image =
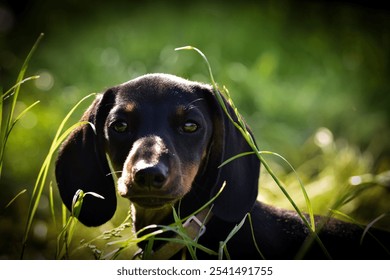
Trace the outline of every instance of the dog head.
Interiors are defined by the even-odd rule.
[[[171,75],[161,74],[149,74],[112,88],[98,96],[82,117],[82,121],[87,121],[94,125],[83,125],[71,133],[60,149],[56,165],[56,177],[62,200],[70,210],[73,198],[78,189],[88,192],[95,192],[103,197],[86,196],[78,219],[87,226],[97,226],[109,220],[116,210],[116,191],[112,173],[116,173],[118,177],[118,191],[121,196],[128,198],[139,207],[156,209],[176,202],[191,193],[196,198],[205,203],[218,192],[225,181],[227,186],[214,202],[213,213],[222,219],[229,221],[238,221],[250,210],[256,199],[259,170],[259,162],[255,154],[239,158],[221,167],[224,161],[238,154],[251,150],[245,140],[223,111],[211,86],[185,80]],[[228,102],[223,100],[230,114],[235,120],[235,114]],[[110,169],[106,154],[109,158],[113,170]]]

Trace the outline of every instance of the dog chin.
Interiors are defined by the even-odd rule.
[[[129,200],[137,206],[143,208],[155,210],[161,209],[173,204],[177,201],[176,199],[168,198],[162,198],[144,197],[140,198],[134,197]]]

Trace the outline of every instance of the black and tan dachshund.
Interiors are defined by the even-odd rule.
[[[390,233],[371,229],[363,237],[364,227],[318,216],[317,221],[319,225],[326,220],[319,233],[320,242],[316,238],[311,244],[307,242],[312,236],[309,229],[295,212],[279,209],[257,201],[260,162],[255,154],[237,158],[220,168],[220,164],[238,154],[252,150],[222,109],[211,86],[164,74],[149,74],[109,89],[97,97],[81,119],[94,125],[84,125],[74,131],[62,145],[56,164],[56,178],[63,202],[70,210],[73,198],[78,189],[100,194],[104,199],[93,196],[86,196],[78,219],[87,226],[98,226],[110,220],[116,210],[116,188],[112,173],[117,173],[119,178],[117,184],[118,193],[132,202],[136,212],[135,226],[137,230],[151,224],[167,225],[173,223],[172,205],[183,218],[194,212],[219,193],[206,215],[199,217],[202,229],[207,228],[197,241],[206,247],[218,252],[220,242],[225,240],[235,227],[250,213],[251,223],[248,216],[241,227],[227,243],[227,250],[231,259],[292,259],[298,257],[309,259],[390,259]],[[214,258],[201,250],[197,250],[198,258]],[[228,111],[235,118],[234,112],[228,102],[223,99]],[[112,165],[111,171],[106,154]],[[171,257],[163,252],[160,256]]]

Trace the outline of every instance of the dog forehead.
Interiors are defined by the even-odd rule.
[[[136,101],[136,100],[145,101],[149,99],[152,101],[158,100],[160,102],[168,99],[181,100],[191,100],[194,98],[199,98],[203,93],[202,89],[205,85],[178,77],[173,75],[165,74],[148,74],[126,82],[118,86],[119,98]]]

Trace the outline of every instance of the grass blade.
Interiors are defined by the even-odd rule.
[[[374,226],[375,222],[376,224],[377,222],[385,217],[390,215],[390,212],[386,212],[388,213],[384,213],[377,217],[368,224],[365,228],[361,238],[361,243],[362,243],[364,238],[368,232],[370,228]]]
[[[57,225],[56,216],[55,218],[54,204],[54,200],[53,189],[52,182],[50,182],[49,191],[49,199],[50,211],[52,218],[53,224],[56,225]]]
[[[226,160],[217,167],[220,168],[233,161],[239,158],[250,155],[255,154],[255,152],[253,151],[249,152],[247,152],[241,153],[230,158]]]
[[[91,192],[85,192],[81,190],[78,190],[73,197],[71,215],[60,233],[57,238],[57,253],[56,255],[57,259],[69,258],[69,249],[75,230],[76,226],[78,223],[78,217],[82,208],[83,201],[86,195],[90,195],[103,199],[103,197],[95,193]],[[62,246],[61,246],[60,242],[63,242]]]
[[[5,100],[10,97],[14,95],[14,94],[13,90],[20,86],[24,83],[28,81],[33,80],[40,78],[40,76],[38,75],[34,76],[33,76],[23,79],[22,81],[18,82],[3,94],[1,94],[3,100]]]
[[[220,243],[219,252],[219,259],[222,260],[223,258],[223,251],[229,260],[230,258],[230,257],[227,250],[227,244],[230,240],[241,228],[244,224],[248,216],[248,214],[246,214],[239,224],[236,225],[231,231],[228,235],[225,240]]]
[[[284,158],[284,157],[277,153],[269,151],[260,151],[261,154],[267,154],[272,155],[278,157],[284,161],[294,173],[300,185],[301,190],[304,196],[308,213],[310,218],[310,222],[312,229],[313,233],[315,230],[315,224],[314,213],[310,199],[303,184],[303,183],[294,167],[289,163],[287,159]]]
[[[22,246],[21,257],[23,260],[24,252],[28,238],[31,228],[34,217],[38,207],[39,203],[46,181],[52,160],[54,154],[59,146],[72,131],[77,127],[83,125],[88,124],[88,122],[79,122],[73,125],[64,132],[62,132],[66,123],[74,112],[80,105],[83,101],[96,94],[90,94],[80,100],[69,112],[63,120],[60,125],[53,140],[48,153],[42,165],[37,177],[30,201],[27,219],[24,234]]]
[[[345,218],[353,223],[357,225],[364,230],[361,238],[360,243],[362,243],[366,235],[369,234],[382,248],[390,257],[390,252],[385,245],[382,244],[375,236],[375,234],[371,233],[369,230],[375,223],[386,216],[390,215],[390,212],[384,213],[379,216],[376,218],[366,226],[364,226],[360,225],[357,221],[348,215],[337,210],[331,209],[331,213],[338,215]]]
[[[216,85],[213,75],[211,67],[209,62],[208,61],[207,57],[198,49],[192,46],[185,46],[183,47],[175,48],[175,51],[188,50],[193,50],[195,51],[202,56],[203,60],[206,62],[208,69],[209,75],[213,85]]]
[[[305,198],[309,213],[310,221],[308,221],[306,217],[293,200],[288,193],[284,185],[279,179],[262,156],[262,153],[269,153],[260,151],[257,146],[242,117],[230,96],[228,90],[224,86],[224,91],[220,91],[218,86],[215,82],[210,64],[206,56],[197,48],[190,46],[179,48],[174,49],[176,50],[195,50],[203,59],[207,66],[210,78],[216,98],[226,115],[232,123],[239,131],[257,156],[261,163],[281,190],[309,230],[311,235],[317,241],[327,255],[326,247],[324,247],[315,230],[316,229],[313,211],[310,200],[306,192],[300,179],[299,180]],[[227,108],[221,92],[225,92],[225,98],[233,109],[236,118],[238,122],[234,121]],[[284,161],[288,163],[299,179],[299,177],[295,170],[289,162],[278,154],[274,153],[275,156],[281,157]],[[230,161],[249,153],[244,153],[227,160]],[[222,165],[226,164],[225,161]]]
[[[0,111],[0,133],[1,131],[0,140],[0,179],[2,175],[3,162],[5,149],[7,144],[8,138],[13,126],[15,123],[13,121],[15,109],[21,86],[24,82],[34,79],[39,78],[36,76],[24,79],[24,76],[27,70],[28,65],[31,58],[38,46],[43,37],[43,34],[40,35],[27,56],[23,64],[19,73],[15,84],[13,87],[3,94],[3,90],[1,90]],[[4,99],[12,97],[10,109],[6,117],[5,124],[3,118],[3,113]]]
[[[26,191],[28,190],[24,189],[18,193],[15,197],[11,199],[9,203],[5,206],[5,209],[9,207],[18,197],[25,193],[26,193]]]
[[[15,119],[12,123],[7,132],[6,131],[5,140],[5,144],[8,140],[9,136],[11,133],[14,127],[21,118],[29,111],[35,106],[41,102],[39,101],[37,101],[35,102],[20,113]]]
[[[250,226],[252,238],[254,245],[256,249],[259,254],[260,257],[264,260],[265,260],[265,256],[262,253],[257,243],[257,241],[255,235],[252,219],[252,217],[250,213],[248,213],[248,218]]]
[[[311,221],[309,222],[295,203],[291,198],[282,183],[261,155],[261,151],[257,147],[253,138],[249,132],[238,110],[230,96],[227,90],[227,99],[233,109],[237,119],[239,123],[235,122],[232,117],[229,113],[227,109],[220,90],[215,82],[210,64],[206,56],[198,49],[194,47],[190,46],[178,48],[174,50],[193,50],[200,54],[207,66],[214,91],[215,94],[220,105],[229,119],[233,124],[240,132],[249,145],[256,154],[264,167],[287,198],[303,221],[310,230],[310,231],[314,232],[315,226],[314,220],[311,215]],[[240,155],[236,156],[239,157]]]
[[[19,93],[21,84],[23,83],[24,77],[26,71],[31,58],[38,46],[44,35],[45,34],[41,33],[26,58],[19,73],[15,86],[14,91],[11,108],[10,107],[10,112],[8,118],[7,132],[12,125],[12,120],[14,113],[15,108]]]

